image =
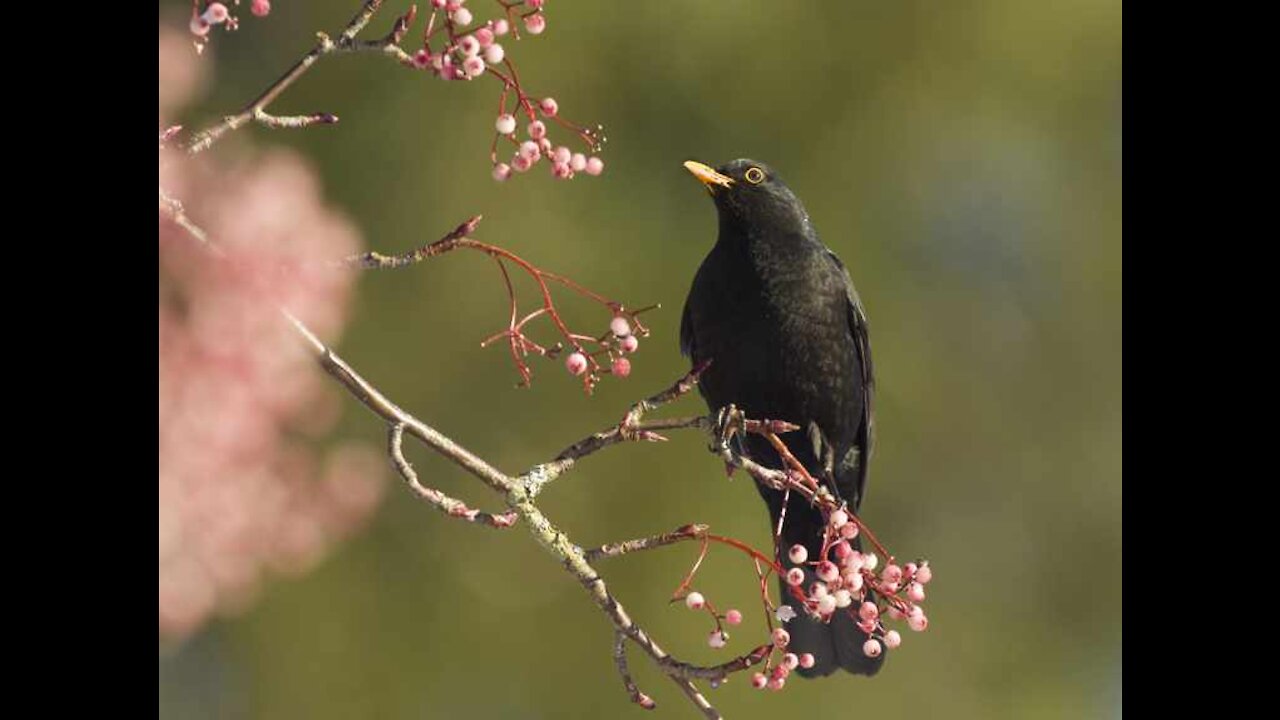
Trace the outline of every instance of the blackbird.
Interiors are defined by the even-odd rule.
[[[783,420],[799,425],[801,429],[781,436],[793,455],[855,513],[865,494],[873,434],[872,411],[873,379],[865,313],[844,264],[821,242],[801,202],[767,164],[741,158],[714,169],[698,162],[688,161],[685,166],[710,192],[718,213],[719,237],[696,273],[683,312],[680,335],[681,349],[696,365],[711,360],[698,385],[713,413],[732,404],[750,418]],[[868,657],[862,649],[869,636],[858,627],[849,609],[838,609],[828,624],[809,617],[782,581],[782,602],[793,606],[797,616],[785,625],[791,636],[790,652],[814,654],[815,665],[797,671],[805,677],[826,676],[840,668],[855,674],[875,675],[886,656]],[[790,494],[780,545],[782,555],[795,543],[806,546],[810,560],[819,557],[824,520],[820,512],[796,493]],[[768,467],[783,468],[782,459],[764,437],[749,435],[733,439],[750,458]],[[783,508],[783,493],[756,484],[770,511],[772,534]],[[815,580],[812,567],[806,566],[805,589]]]

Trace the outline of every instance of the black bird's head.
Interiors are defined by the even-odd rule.
[[[808,215],[800,201],[768,165],[749,159],[738,159],[713,168],[695,161],[688,161],[683,164],[709,191],[717,207],[722,230],[730,230],[737,234],[745,233],[800,232],[807,235],[812,232]]]

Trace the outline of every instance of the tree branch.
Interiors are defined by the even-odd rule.
[[[317,33],[317,44],[286,72],[238,113],[224,117],[221,121],[196,135],[186,149],[189,154],[195,155],[208,149],[226,134],[254,121],[270,128],[296,128],[316,124],[332,124],[338,122],[338,116],[328,113],[317,113],[303,116],[281,117],[268,114],[265,109],[303,75],[321,58],[334,53],[373,52],[389,56],[404,65],[413,66],[412,58],[397,45],[417,11],[415,7],[398,19],[391,33],[377,42],[356,42],[355,37],[362,31],[382,5],[383,0],[367,0],[339,36],[336,42],[323,32]]]

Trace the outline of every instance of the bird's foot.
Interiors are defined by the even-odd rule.
[[[734,405],[730,404],[719,409],[716,414],[716,419],[713,431],[713,451],[724,452],[730,450],[730,443],[734,438],[742,435],[745,431],[746,418],[743,412]]]

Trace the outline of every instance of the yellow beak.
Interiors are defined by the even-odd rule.
[[[715,186],[728,188],[732,186],[735,181],[731,178],[719,173],[712,168],[704,164],[694,161],[686,161],[683,166],[697,179],[707,187],[708,191],[713,191]]]

